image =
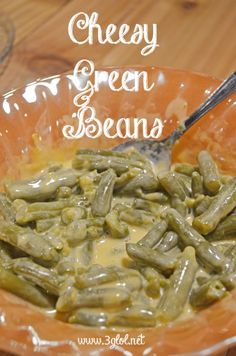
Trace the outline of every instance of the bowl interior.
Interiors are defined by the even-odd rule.
[[[10,176],[14,178],[28,174],[27,170],[22,171],[22,160],[29,163],[31,170],[37,170],[50,161],[70,158],[78,147],[85,148],[89,147],[110,148],[123,140],[119,138],[109,139],[103,135],[96,139],[92,139],[84,137],[77,140],[66,140],[62,134],[62,127],[66,124],[78,125],[75,118],[77,109],[73,103],[73,98],[78,92],[72,74],[63,74],[35,82],[21,89],[7,93],[0,102],[0,178],[5,179]],[[91,104],[96,110],[96,117],[103,121],[109,117],[116,120],[122,117],[128,118],[143,117],[151,124],[153,118],[160,117],[164,122],[163,138],[169,133],[193,111],[219,84],[219,80],[198,74],[166,68],[147,67],[135,67],[131,68],[104,68],[99,71],[100,90],[91,98]],[[16,352],[24,351],[24,355],[30,355],[35,349],[48,355],[60,352],[64,354],[75,354],[79,351],[86,355],[89,351],[98,351],[102,354],[112,355],[108,346],[81,346],[78,342],[78,336],[105,336],[109,331],[83,328],[64,324],[43,315],[35,308],[4,291],[0,291],[0,349]],[[236,313],[232,314],[232,309],[236,309],[236,299],[233,294],[221,302],[198,314],[194,319],[158,329],[130,330],[129,334],[134,337],[142,332],[145,336],[145,346],[123,346],[119,351],[143,352],[146,348],[146,354],[155,352],[159,355],[175,354],[179,355],[211,348],[212,352],[222,350],[235,342],[236,328]],[[173,160],[195,162],[196,153],[203,148],[211,152],[223,170],[236,174],[236,147],[235,132],[236,96],[232,96],[208,114],[185,135],[175,147],[173,153]],[[154,82],[154,88],[149,93],[140,88],[139,93],[125,92],[112,92],[108,86],[108,74],[115,69],[121,74],[127,69],[132,73],[136,70],[147,70],[150,82]],[[131,74],[130,79],[131,85],[133,78]],[[110,330],[109,334],[116,335]],[[4,320],[2,324],[1,314]]]

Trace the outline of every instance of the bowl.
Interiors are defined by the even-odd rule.
[[[44,314],[35,307],[1,289],[0,294],[0,349],[17,354],[30,356],[34,351],[42,355],[143,355],[192,355],[213,355],[224,351],[236,344],[236,293],[234,292],[221,301],[195,315],[192,319],[180,321],[161,328],[135,329],[119,332],[120,336],[128,333],[129,337],[137,337],[142,333],[146,342],[142,345],[117,345],[113,347],[106,345],[106,337],[115,337],[118,332],[106,330],[69,325]],[[71,73],[67,73],[36,81],[24,87],[5,94],[0,101],[0,177],[27,175],[27,169],[22,171],[22,160],[32,169],[36,170],[48,161],[60,158],[68,159],[78,147],[91,147],[110,148],[123,140],[119,138],[109,139],[103,135],[95,139],[85,137],[75,140],[65,139],[62,134],[62,128],[65,124],[77,122],[75,118],[77,109],[73,103],[73,99],[78,92],[77,86]],[[99,68],[100,90],[92,96],[91,104],[96,110],[97,117],[102,121],[109,116],[116,120],[122,117],[146,117],[150,123],[154,117],[161,117],[164,124],[163,137],[169,133],[195,109],[221,83],[217,79],[200,74],[168,68],[133,66],[135,67]],[[196,154],[202,148],[209,149],[223,170],[236,174],[236,143],[235,134],[236,96],[232,96],[219,105],[189,130],[173,149],[173,160],[194,162]],[[132,72],[146,70],[150,80],[155,83],[154,88],[148,92],[140,89],[138,93],[120,91],[115,93],[108,88],[108,75],[114,69],[121,75],[127,70],[131,71],[130,79],[132,83]],[[100,338],[105,344],[82,345],[81,337]]]
[[[15,33],[14,27],[9,17],[5,14],[1,14],[0,17],[0,76],[3,72],[5,67],[13,45]]]

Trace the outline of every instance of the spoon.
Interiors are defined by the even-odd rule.
[[[146,155],[155,165],[161,163],[162,170],[169,170],[171,163],[171,154],[173,146],[178,139],[195,123],[204,115],[230,95],[236,92],[236,71],[223,81],[223,82],[207,99],[204,103],[199,106],[197,110],[192,113],[188,118],[167,137],[164,139],[159,141],[149,140],[130,140],[123,143],[113,148],[113,151],[122,151],[129,147],[133,147],[137,149],[140,153]]]

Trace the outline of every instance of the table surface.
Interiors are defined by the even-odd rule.
[[[7,13],[13,21],[16,31],[16,37],[12,53],[5,70],[0,79],[0,93],[5,92],[33,81],[38,78],[53,75],[73,68],[79,59],[88,58],[94,61],[95,66],[108,65],[131,65],[136,64],[169,66],[201,72],[223,78],[236,69],[236,43],[235,39],[236,27],[236,0],[118,0],[13,0],[0,0],[1,10]],[[92,46],[73,44],[68,35],[67,25],[71,16],[80,11],[90,14],[94,11],[99,13],[98,22],[102,24],[103,30],[110,23],[120,24],[127,23],[132,26],[137,23],[158,24],[158,41],[160,46],[150,55],[145,57],[140,54],[141,46],[128,45],[101,45],[97,43]]]
[[[0,0],[1,10],[9,15],[14,24],[16,32],[14,46],[4,72],[0,77],[0,94],[40,78],[60,73],[73,68],[79,59],[88,58],[94,61],[96,67],[103,65],[129,65],[140,64],[147,65],[168,66],[205,73],[220,78],[224,78],[236,69],[236,43],[235,39],[236,27],[236,0],[118,0],[13,0]],[[95,10],[99,15],[99,22],[104,30],[109,23],[121,24],[126,23],[132,26],[138,23],[158,24],[158,42],[160,46],[150,55],[145,57],[140,55],[141,46],[109,45],[101,45],[97,43],[92,46],[86,45],[76,46],[68,37],[67,26],[71,16],[80,11],[90,14]],[[235,348],[228,355],[236,355]]]

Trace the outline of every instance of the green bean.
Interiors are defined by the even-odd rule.
[[[78,154],[72,162],[72,168],[77,169],[98,170],[96,171],[101,172],[108,170],[110,168],[114,170],[118,174],[116,175],[120,175],[125,172],[126,172],[133,167],[143,169],[144,167],[144,163],[139,161],[127,158],[114,156],[106,157],[101,155],[85,154]]]
[[[117,270],[118,269],[113,266],[110,266],[106,267],[101,267],[95,270],[89,271],[86,273],[80,274],[75,277],[76,285],[79,288],[86,288],[99,285],[105,283],[111,282],[112,281],[119,280],[120,277]]]
[[[89,239],[93,240],[98,239],[104,235],[104,229],[102,227],[96,226],[91,226],[87,228],[87,234],[86,238]]]
[[[223,250],[224,255],[232,261],[232,269],[235,270],[236,270],[236,245],[234,244],[235,245],[230,245],[230,247],[229,247],[228,243],[225,247],[224,252]]]
[[[199,259],[205,266],[215,271],[220,273],[230,271],[232,268],[232,264],[230,260],[215,246],[211,245],[209,242],[205,241],[206,242],[202,242],[197,246],[196,247],[196,252]]]
[[[165,193],[161,192],[145,193],[140,189],[137,189],[135,195],[143,199],[148,201],[152,201],[160,204],[164,204],[168,202],[169,198],[168,197]]]
[[[174,171],[179,173],[184,174],[190,177],[192,176],[192,173],[196,171],[196,167],[188,163],[176,163],[174,166]]]
[[[84,240],[86,241],[83,241],[77,246],[72,249],[67,256],[63,256],[58,263],[56,267],[57,271],[60,275],[67,274],[72,275],[76,273],[79,273],[79,271],[87,271],[90,267],[92,263],[93,254],[94,250],[94,245],[93,241],[89,240]]]
[[[93,201],[96,191],[96,187],[99,182],[100,178],[100,175],[96,172],[98,171],[92,171],[88,173],[87,172],[79,177],[79,184],[80,188],[83,193],[83,194],[90,203]]]
[[[199,286],[200,286],[206,283],[212,278],[210,274],[204,270],[202,269],[199,271],[198,272],[196,279],[197,282]],[[215,276],[217,276],[216,274]]]
[[[156,249],[161,252],[166,252],[170,250],[176,246],[177,246],[178,242],[178,235],[173,231],[169,231],[164,234],[162,239],[160,243],[157,247]]]
[[[140,273],[144,276],[147,281],[151,281],[155,279],[156,279],[160,280],[161,276],[161,275],[155,268],[147,266],[143,267],[140,267]],[[163,275],[162,278],[164,278]]]
[[[203,181],[202,176],[197,172],[193,172],[192,175],[192,180],[191,184],[192,192],[193,197],[195,197],[200,194],[204,194]]]
[[[40,235],[44,241],[45,240],[48,244],[54,248],[56,249],[54,250],[60,251],[63,249],[64,245],[64,241],[60,236],[57,223],[51,228],[45,233],[40,234]]]
[[[10,252],[9,245],[8,245],[2,241],[0,241],[0,266],[2,266],[6,269],[10,268],[12,264],[12,257]]]
[[[56,193],[56,197],[58,200],[63,199],[67,199],[71,197],[72,195],[72,188],[67,186],[62,186],[58,188]]]
[[[156,299],[154,298],[159,298],[160,294],[160,284],[158,280],[156,279],[157,280],[152,279],[154,280],[148,282],[145,288],[145,293],[146,291],[147,296]]]
[[[193,225],[201,234],[205,235],[213,231],[221,220],[227,216],[236,206],[236,179],[233,180],[226,184],[220,191],[213,199],[208,209],[204,213],[197,217],[193,221]]]
[[[192,189],[191,185],[192,179],[190,177],[180,173],[175,172],[175,175],[180,184],[181,184],[184,191],[186,195],[190,197],[192,194]]]
[[[89,239],[93,240],[101,237],[104,233],[103,227],[104,223],[104,218],[93,218],[89,219],[82,219],[73,221],[69,225],[65,226],[56,225],[49,230],[47,235],[53,234],[52,235],[63,240],[66,240],[70,247],[75,247],[83,241]]]
[[[56,267],[56,270],[59,275],[63,275],[67,274],[68,275],[74,275],[76,268],[75,269],[75,264],[70,258],[69,260],[67,256],[66,258],[62,258],[59,262]]]
[[[236,215],[236,208],[235,210],[234,208],[230,214],[231,216]]]
[[[121,202],[123,203],[117,203],[113,206],[113,210],[115,210],[120,214],[121,212],[131,208],[131,205],[127,203]]]
[[[136,175],[120,190],[119,191],[120,194],[127,195],[134,195],[136,190],[141,189],[146,192],[152,192],[156,190],[158,188],[159,184],[158,180],[154,175],[153,173],[148,172],[143,172]]]
[[[102,236],[104,232],[103,228],[104,220],[103,218],[92,218],[90,219],[80,219],[72,221],[71,223],[65,226],[57,225],[53,226],[47,233],[46,236],[52,236],[57,239],[66,240],[70,247],[75,247],[83,241],[87,239],[94,239],[98,238]],[[40,235],[43,236],[45,235]]]
[[[173,172],[168,172],[159,176],[160,183],[161,185],[168,194],[172,197],[178,197],[183,201],[185,200],[186,196],[185,190],[183,189],[182,185],[178,180],[175,173]]]
[[[109,266],[105,267],[98,265],[92,265],[89,270],[82,273],[77,273],[75,280],[75,285],[79,288],[101,287],[99,286],[105,284],[109,287],[122,287],[127,289],[131,291],[136,290],[140,290],[142,286],[142,282],[141,277],[138,271],[126,268],[121,268],[114,265]]]
[[[109,150],[91,149],[79,149],[76,151],[76,155],[88,155],[99,156],[110,157],[114,157],[127,158],[128,155],[127,152],[121,152]]]
[[[202,214],[210,207],[212,200],[212,198],[208,196],[204,196],[204,197],[196,206],[196,202],[195,205],[195,206],[194,213],[195,211],[195,216],[198,216]]]
[[[163,274],[168,275],[173,271],[175,267],[176,259],[173,257],[147,247],[138,245],[138,244],[127,243],[126,246],[127,255],[136,261],[139,261],[145,263],[145,264],[156,268],[163,273]]]
[[[186,204],[177,197],[172,197],[171,200],[171,204],[172,208],[176,209],[181,215],[185,217],[187,214],[188,209],[187,208]]]
[[[140,290],[141,289],[143,285],[141,276],[138,271],[127,269],[127,271],[123,272],[118,270],[119,280],[112,282],[116,287],[122,287],[127,289],[131,291],[131,292]]]
[[[36,178],[32,179],[6,183],[5,188],[7,194],[11,200],[20,199],[24,199],[31,202],[34,201],[43,201],[51,198],[56,192],[58,188],[62,186],[67,186],[72,187],[77,184],[78,176],[78,172],[73,169],[60,169],[60,170],[48,173]]]
[[[140,327],[148,327],[155,326],[156,322],[155,317],[155,310],[149,307],[140,305],[135,305],[117,313],[112,313],[110,314],[95,310],[97,309],[81,308],[74,311],[69,318],[69,322],[88,326],[117,326]]]
[[[84,240],[80,245],[75,248],[73,252],[75,257],[76,268],[77,270],[82,268],[83,269],[90,266],[91,265],[94,252],[94,242],[91,240]]]
[[[102,217],[99,217],[95,218],[89,218],[81,220],[81,221],[85,222],[85,223],[88,228],[91,227],[95,226],[98,227],[103,227],[105,222],[105,219]]]
[[[60,281],[57,274],[54,272],[33,262],[33,261],[28,258],[18,258],[13,261],[13,271],[17,274],[23,277],[30,282],[40,287],[50,294],[58,296],[60,289],[59,285]]]
[[[68,243],[70,247],[75,247],[83,241],[87,239],[91,239],[92,240],[101,237],[104,233],[103,227],[104,223],[104,218],[92,218],[90,219],[83,219],[75,221],[66,226],[55,226],[49,231],[54,233],[52,234],[57,237],[60,236],[60,238],[65,239]]]
[[[236,215],[232,214],[228,216],[218,224],[214,231],[209,235],[206,238],[210,240],[211,241],[216,241],[230,239],[236,239]]]
[[[198,155],[198,160],[200,172],[203,177],[203,182],[204,186],[210,193],[215,194],[217,193],[221,186],[220,178],[218,172],[215,162],[214,162],[212,157],[208,151],[201,151]]]
[[[53,218],[49,218],[38,220],[36,222],[36,231],[39,233],[45,232],[49,230],[52,227],[56,225],[60,224],[61,220],[61,218],[59,217],[55,217]]]
[[[71,223],[80,219],[83,219],[87,217],[87,213],[85,208],[83,207],[74,207],[70,208],[66,208],[62,210],[61,215],[61,219],[64,224],[68,225]]]
[[[41,237],[41,236],[30,229],[20,227],[16,225],[3,222],[0,222],[0,240],[4,241],[16,247],[30,255],[42,261],[55,262],[58,260],[58,255],[55,249]]]
[[[138,209],[145,210],[151,213],[156,216],[159,215],[160,215],[160,211],[163,210],[163,207],[160,206],[160,204],[146,200],[142,199],[135,199],[132,206],[134,209]]]
[[[62,312],[68,312],[81,307],[103,307],[107,309],[112,308],[121,308],[127,306],[131,303],[131,297],[130,293],[126,290],[122,288],[111,288],[89,289],[84,289],[79,291],[74,288],[71,288],[64,293],[64,294],[60,296],[57,302],[56,307],[57,311]]]
[[[106,215],[105,221],[107,229],[110,235],[115,238],[122,238],[126,237],[129,233],[129,231],[128,227],[125,223],[120,221],[119,214],[119,212],[115,209],[113,209],[110,213]]]
[[[234,271],[235,272],[221,274],[219,275],[214,275],[212,278],[210,275],[197,278],[198,283],[200,286],[208,284],[217,281],[215,282],[219,282],[219,280],[228,291],[232,291],[236,286],[236,272]]]
[[[139,226],[142,225],[152,225],[156,220],[154,216],[150,213],[143,210],[139,210],[137,209],[135,210],[131,208],[128,208],[126,209],[120,213],[120,219],[131,225]]]
[[[200,308],[208,306],[223,298],[226,294],[226,289],[222,283],[218,280],[213,279],[197,288],[192,291],[190,298],[190,304],[195,308]]]
[[[194,206],[196,202],[196,199],[189,197],[186,198],[184,203],[182,202],[187,208],[188,209],[192,209]]]
[[[195,276],[198,266],[195,257],[195,253],[194,248],[190,247],[186,247],[180,259],[178,260],[176,268],[173,274],[170,278],[170,285],[166,288],[158,306],[158,320],[166,322],[171,321],[177,318],[183,311],[183,309],[186,304],[188,300],[189,294],[193,284]]]
[[[222,185],[223,184],[225,184],[232,180],[233,177],[228,175],[221,175],[220,177]]]
[[[131,148],[125,149],[124,154],[128,155],[129,158],[139,161],[143,162],[145,165],[145,169],[149,170],[153,170],[152,164],[150,160],[144,155],[139,152],[138,150],[133,147],[129,147]]]
[[[49,163],[49,166],[41,170],[40,171],[37,175],[37,177],[42,177],[46,175],[51,172],[56,172],[62,169],[63,167],[61,163],[55,162],[53,163]]]
[[[81,212],[83,208],[79,206],[84,204],[84,199],[77,196],[70,199],[64,199],[59,201],[47,202],[36,202],[31,204],[27,204],[24,200],[20,200],[18,199],[14,201],[13,205],[16,209],[16,222],[21,225],[23,225],[33,221],[45,219],[52,218],[56,217],[60,215],[63,209],[70,207],[77,207]]]
[[[128,159],[138,163],[144,163],[144,165],[149,167],[151,166],[149,162],[146,158],[146,157],[141,154],[135,149],[133,147],[128,149],[127,149],[123,152],[112,151],[108,150],[99,150],[81,149],[77,151],[77,155],[88,155],[99,156],[100,160],[100,156],[107,159],[114,158]]]
[[[233,242],[229,240],[230,241],[226,241],[223,243],[220,241],[210,241],[213,246],[217,247],[218,250],[222,252],[225,256],[231,256],[229,251],[235,246],[234,241]]]
[[[36,210],[41,209],[45,208],[47,210],[57,210],[55,209],[61,210],[67,208],[74,208],[78,207],[83,208],[87,208],[89,204],[86,198],[82,195],[73,195],[69,198],[61,199],[57,201],[51,202],[44,202],[34,203],[29,205],[30,209],[30,211],[38,211]]]
[[[219,276],[219,278],[221,282],[228,291],[233,291],[231,290],[235,289],[236,285],[236,272],[233,272],[229,274],[224,274]]]
[[[196,279],[199,286],[200,286],[206,283],[210,280],[210,277],[199,276],[201,277],[197,277]]]
[[[163,235],[166,231],[168,226],[165,220],[161,219],[159,219],[155,224],[148,232],[143,238],[138,241],[138,244],[143,246],[151,248],[155,246],[161,239]]]
[[[191,226],[188,223],[176,210],[172,209],[168,209],[166,212],[166,216],[169,226],[172,230],[178,234],[180,242],[185,246],[191,246],[195,247],[199,245],[200,243],[205,241],[205,239]]]
[[[194,205],[195,207],[203,201],[206,196],[203,194],[197,194],[195,198],[194,199],[195,203],[194,201]],[[208,196],[207,197],[211,198],[212,201],[213,198]]]
[[[124,310],[117,313],[112,314],[110,318],[108,319],[109,321],[109,325],[112,326],[116,325],[118,326],[139,327],[152,327],[156,325],[156,313],[154,309],[148,306],[144,305],[132,305],[134,306],[129,307]]]
[[[97,189],[95,195],[91,208],[93,216],[102,216],[102,217],[106,216],[109,212],[111,208],[111,205],[113,196],[113,192],[116,176],[113,170],[109,169],[107,171],[103,173]]]
[[[33,286],[22,278],[20,278],[8,270],[4,269],[3,266],[0,266],[0,288],[4,289],[10,292],[15,294],[20,297],[32,303],[41,307],[46,308],[51,307],[51,304],[47,296],[44,295],[40,290]]]
[[[142,171],[138,168],[131,168],[126,172],[122,174],[118,177],[116,178],[115,185],[114,187],[115,191],[120,190],[125,186],[137,175]]]
[[[215,247],[208,242],[192,227],[185,221],[179,213],[172,209],[168,209],[166,216],[171,228],[178,234],[180,240],[184,246],[192,246],[196,248],[196,253],[198,258],[205,264],[217,271],[226,269],[230,269],[231,265],[229,260]]]
[[[60,210],[50,210],[48,211],[43,209],[41,210],[30,212],[26,203],[24,207],[23,204],[21,207],[17,209],[16,214],[16,220],[17,224],[22,225],[24,226],[30,222],[32,222],[38,220],[43,220],[49,218],[51,219],[60,215]]]
[[[11,203],[7,197],[5,193],[0,193],[0,215],[2,215],[5,220],[12,223],[15,222],[15,212],[13,208]]]
[[[145,290],[147,295],[153,298],[155,298],[159,297],[160,293],[161,282],[164,278],[163,276],[162,278],[158,271],[151,267],[142,267],[140,271],[147,281],[147,284]]]
[[[69,323],[75,324],[79,324],[87,326],[108,326],[108,318],[107,313],[102,312],[95,309],[84,308],[80,308],[72,312],[69,318]]]
[[[236,241],[234,240],[222,240],[224,241],[218,240],[220,241],[212,241],[211,244],[218,247],[222,247],[222,250],[226,251],[228,249],[232,248],[236,246]]]

